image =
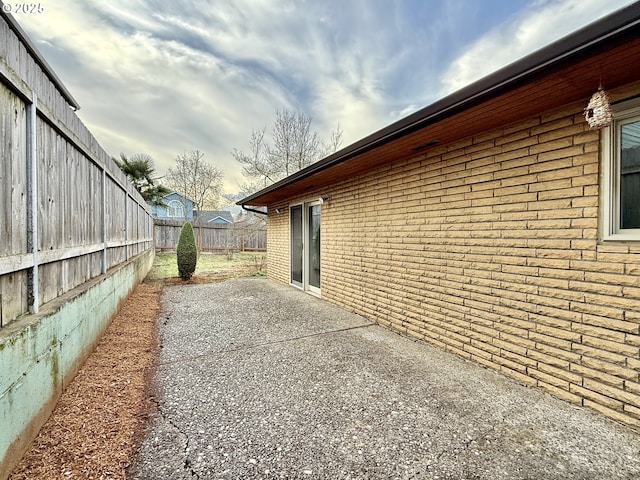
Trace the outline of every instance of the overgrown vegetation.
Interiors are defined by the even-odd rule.
[[[192,224],[186,221],[181,230],[176,252],[177,256],[177,266],[179,275],[182,280],[189,280],[195,271],[197,262],[197,250],[194,232]]]

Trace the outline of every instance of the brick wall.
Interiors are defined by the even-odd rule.
[[[268,208],[267,227],[267,264],[268,276],[277,280],[283,283],[289,283],[289,262],[290,258],[289,251],[289,228],[288,203],[277,206],[271,206]],[[280,213],[276,213],[275,209],[279,207]]]
[[[419,157],[401,161],[343,181],[320,192],[309,192],[308,198],[331,195],[331,200],[322,206],[322,297],[400,332],[418,338],[499,371],[529,385],[535,385],[573,403],[590,407],[624,423],[640,428],[640,244],[603,244],[598,241],[599,171],[599,133],[589,129],[582,115],[583,105],[574,105],[433,150]],[[269,275],[288,283],[288,202],[269,207]]]

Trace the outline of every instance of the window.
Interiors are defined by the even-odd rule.
[[[173,200],[168,203],[167,216],[169,217],[184,218],[184,209],[182,203],[178,200]]]
[[[610,126],[603,130],[602,134],[603,186],[602,205],[603,219],[603,240],[640,241],[640,100],[634,100],[614,106],[614,117]]]

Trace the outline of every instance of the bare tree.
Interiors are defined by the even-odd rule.
[[[302,112],[292,112],[285,110],[277,110],[273,130],[273,145],[267,148],[267,153],[272,165],[278,166],[280,171],[286,176],[304,168],[318,160],[322,156],[321,143],[316,132],[311,130],[311,117]]]
[[[223,172],[215,166],[210,164],[203,160],[204,153],[194,149],[193,151],[180,154],[176,158],[176,163],[175,167],[169,169],[165,177],[166,182],[168,186],[194,201],[194,207],[197,211],[206,208],[215,208],[218,203],[222,185]]]
[[[268,153],[269,148],[264,139],[265,129],[260,131],[256,130],[252,131],[249,143],[249,155],[234,148],[232,155],[236,160],[242,164],[242,172],[245,177],[250,179],[250,183],[260,182],[266,186],[277,181],[280,175],[276,164],[273,163]]]
[[[327,143],[323,144],[324,148],[324,156],[330,155],[338,151],[342,143],[343,132],[338,124],[336,130],[332,131],[329,141]]]
[[[251,136],[249,144],[249,154],[234,148],[232,155],[243,167],[243,174],[254,191],[259,188],[267,186],[308,166],[326,156],[337,151],[342,141],[342,132],[339,126],[332,134],[328,143],[324,143],[320,140],[318,132],[311,129],[312,118],[304,113],[283,109],[276,111],[276,118],[272,127],[270,145],[265,138],[266,128],[262,130],[253,130]]]

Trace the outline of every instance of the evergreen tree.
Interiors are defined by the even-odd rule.
[[[164,205],[162,198],[172,191],[158,183],[154,175],[155,171],[152,157],[146,154],[136,154],[127,159],[125,154],[121,153],[120,160],[113,158],[114,161],[127,177],[146,202],[153,205]]]
[[[190,222],[186,222],[182,227],[177,248],[177,263],[179,274],[182,280],[189,280],[195,271],[197,260],[197,250],[194,232],[192,224]]]

